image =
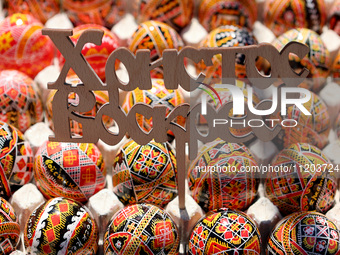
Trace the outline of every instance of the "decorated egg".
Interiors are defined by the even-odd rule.
[[[87,208],[76,202],[65,198],[58,197],[49,200],[38,207],[37,207],[29,217],[24,230],[24,242],[26,250],[29,254],[41,255],[54,254],[84,254],[95,255],[98,248],[98,229],[96,223]]]
[[[67,143],[51,142],[47,141],[39,148],[36,154],[34,164],[34,174],[37,187],[47,199],[60,196],[70,199],[73,199],[79,202],[85,202],[93,195],[105,187],[106,182],[105,177],[106,173],[102,155],[98,148],[94,144],[78,143]]]
[[[320,97],[311,92],[311,97],[309,101],[303,104],[304,108],[312,115],[306,115],[295,105],[288,106],[286,110],[286,115],[282,117],[282,111],[278,112],[272,119],[278,119],[282,124],[280,133],[272,141],[281,149],[285,148],[292,144],[297,142],[308,143],[322,149],[327,145],[329,133],[331,128],[330,119],[326,104],[322,101]]]
[[[0,232],[0,253],[4,255],[8,255],[15,250],[16,250],[17,245],[19,244],[20,236],[20,226],[15,212],[13,208],[4,198],[0,197],[0,223],[1,227]]]
[[[184,45],[183,41],[176,31],[168,25],[164,23],[156,21],[147,21],[140,24],[129,42],[129,48],[134,54],[140,49],[146,49],[150,50],[150,61],[152,62],[157,60],[161,57],[164,50],[167,49],[175,49],[180,50]],[[159,68],[152,70],[151,75],[155,78],[163,78],[163,71]]]
[[[0,24],[0,40],[1,44],[0,51],[0,70],[7,69],[15,69],[24,73],[33,78],[43,69],[51,64],[54,56],[54,47],[51,41],[47,36],[43,36],[41,32],[43,25],[31,16],[29,15],[16,13],[4,19]]]
[[[275,227],[272,231],[268,240],[266,254],[270,255],[283,254],[326,254],[330,255],[339,253],[340,248],[339,230],[336,225],[323,214],[316,212],[297,212],[282,219]]]
[[[293,54],[289,54],[289,59],[291,67],[297,72],[300,72],[303,67],[307,68],[310,72],[306,80],[298,86],[306,88],[314,92],[318,93],[322,89],[329,74],[331,66],[330,54],[325,45],[318,34],[311,30],[302,28],[300,29],[293,29],[283,34],[274,41],[273,44],[280,52],[283,49],[285,45],[292,41],[296,41],[304,44],[309,47],[309,52],[302,60]]]
[[[241,27],[246,27],[252,29],[254,23],[257,19],[257,5],[255,0],[205,0],[201,0],[198,11],[198,17],[199,21],[204,28],[209,32],[221,26],[228,25],[237,25]]]
[[[215,29],[208,34],[204,40],[200,43],[199,47],[205,47],[209,48],[216,47],[227,47],[244,46],[257,44],[255,37],[246,28],[242,28],[237,26],[230,25],[226,25]],[[198,64],[198,72],[204,72],[206,76],[209,80],[207,83],[220,83],[219,79],[221,78],[222,72],[221,66],[222,64],[222,59],[221,55],[214,55],[212,59],[213,65],[209,66],[205,66],[204,64]],[[237,54],[235,61],[235,73],[238,78],[246,78],[245,55],[241,54]]]
[[[38,94],[34,89],[35,85],[33,80],[25,74],[15,70],[5,70],[0,72],[0,107],[1,111],[0,116],[0,120],[11,124],[17,128],[21,131],[24,132],[31,126],[38,122],[43,121],[43,109],[41,101]]]
[[[0,196],[8,200],[12,193],[25,184],[29,183],[33,174],[33,153],[31,149],[30,145],[25,139],[23,134],[18,130],[14,127],[4,122],[0,121],[0,190]]]
[[[125,207],[116,213],[112,218],[108,226],[104,236],[104,254],[118,254],[122,255],[139,254],[161,254],[174,255],[178,254],[179,240],[179,234],[176,226],[172,219],[166,212],[155,206],[148,204],[138,204]]]
[[[89,29],[98,29],[104,31],[104,35],[103,36],[101,45],[96,45],[92,43],[86,43],[83,48],[81,52],[82,54],[93,69],[102,80],[105,81],[105,67],[107,60],[109,56],[115,49],[119,47],[118,38],[114,34],[104,27],[98,25],[92,24],[86,24],[88,25],[83,25],[76,27],[73,31],[73,36],[70,37],[72,41],[76,44],[79,38],[83,32]],[[59,53],[59,63],[61,68],[64,65],[65,61],[64,57]],[[73,69],[69,74],[74,75]]]
[[[278,36],[291,29],[296,28],[308,28],[317,32],[317,33],[321,33],[322,27],[325,25],[327,17],[327,13],[325,4],[325,0],[306,1],[308,0],[290,0],[282,2],[281,0],[266,0],[264,10],[264,22],[267,27],[277,36]]]
[[[315,210],[324,213],[328,211],[333,206],[335,193],[337,186],[331,163],[324,153],[317,147],[304,143],[295,143],[280,152],[273,160],[271,166],[274,171],[268,171],[267,177],[265,181],[265,187],[266,195],[279,209],[282,214],[286,215],[290,213],[301,211],[310,211]]]
[[[339,85],[340,83],[340,51],[338,51],[338,52],[332,66],[332,75],[334,79],[334,81],[338,83]]]
[[[159,105],[164,105],[168,107],[167,115],[171,111],[177,106],[184,103],[184,98],[180,90],[170,90],[166,89],[164,84],[164,80],[160,79],[152,79],[152,90],[144,90],[136,89],[132,91],[128,92],[123,103],[122,108],[127,114],[133,106],[137,103],[144,103],[152,106]],[[148,132],[152,127],[152,119],[146,119],[143,115],[137,114],[136,118],[141,128]],[[179,116],[176,121],[176,122],[182,126],[184,126],[185,121],[184,117]],[[170,131],[167,133],[173,138],[174,134]]]
[[[165,2],[160,0],[136,0],[135,7],[137,13],[138,21],[142,22],[150,20],[155,20],[166,23],[177,30],[177,31],[183,28],[189,24],[193,15],[194,5],[194,0],[170,0]]]
[[[175,154],[169,143],[157,143],[153,141],[141,146],[132,140],[129,140],[121,147],[115,158],[113,166],[112,176],[114,191],[122,203],[127,204],[144,203],[148,203],[163,207],[177,196],[177,170]]]
[[[86,116],[90,116],[95,117],[97,112],[102,105],[109,102],[108,92],[104,91],[93,91],[96,99],[96,103],[94,107],[91,111],[84,113],[80,113],[81,115]],[[46,105],[46,114],[48,121],[49,125],[53,131],[54,128],[53,120],[53,112],[52,108],[53,100],[56,90],[51,90],[47,96]],[[83,136],[82,128],[82,124],[73,120],[72,119],[70,123],[71,129],[71,133],[74,135],[78,135]],[[82,84],[81,80],[75,75],[71,75],[66,78],[66,83],[74,85]],[[73,92],[68,95],[69,100],[69,104],[78,105],[79,103],[79,95]],[[108,117],[104,115],[103,117],[103,121],[107,128],[113,125],[113,120]]]
[[[240,211],[227,208],[222,208],[215,212],[209,212],[207,216],[199,221],[192,230],[189,242],[188,254],[192,255],[201,254],[217,255],[218,254],[248,254],[261,255],[261,238],[260,233],[254,221],[246,214]]]
[[[220,139],[214,141],[206,144],[199,149],[197,157],[190,163],[188,174],[189,187],[192,196],[197,203],[206,211],[218,209],[224,207],[241,210],[248,208],[256,197],[259,181],[252,170],[257,164],[255,160],[246,146],[242,144],[232,143],[228,143]]]
[[[60,11],[60,1],[58,0],[5,0],[5,9],[7,9],[9,15],[11,15],[15,13],[30,14],[40,21],[40,22],[44,23]]]
[[[73,24],[76,26],[84,24],[95,24],[107,27],[107,28],[111,29],[113,25],[117,23],[125,14],[125,8],[123,0],[61,0],[65,12]]]
[[[340,0],[335,0],[332,7],[330,11],[330,16],[329,25],[330,29],[334,30],[339,36],[340,34]]]

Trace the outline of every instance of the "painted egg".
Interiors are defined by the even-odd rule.
[[[113,25],[117,23],[126,13],[124,3],[126,1],[120,0],[62,0],[62,5],[65,12],[73,24],[76,26],[84,24],[95,24],[107,27],[107,28],[111,29]]]
[[[0,190],[0,196],[8,200],[12,193],[25,184],[29,183],[32,177],[33,173],[33,153],[31,149],[30,145],[25,139],[23,134],[18,130],[14,127],[4,122],[0,121]]]
[[[209,48],[216,47],[231,47],[253,45],[258,43],[255,38],[249,30],[245,28],[241,28],[237,26],[227,25],[215,29],[208,34],[204,40],[200,43],[199,47],[205,47]],[[217,79],[221,79],[222,71],[221,67],[222,63],[222,59],[221,55],[214,55],[212,59],[213,65],[209,66],[205,66],[204,64],[198,64],[198,71],[204,73],[208,79],[212,79],[213,80],[207,83],[222,83]],[[237,54],[235,61],[235,73],[238,78],[246,78],[245,55],[241,54]]]
[[[175,49],[180,50],[184,45],[183,41],[177,32],[173,28],[166,24],[161,22],[155,21],[147,21],[140,24],[129,42],[129,48],[134,54],[140,49],[146,49],[150,50],[150,61],[152,62],[157,60],[161,57],[164,50],[167,49]],[[163,72],[160,67],[151,71],[152,78],[163,78]]]
[[[326,22],[327,17],[327,13],[325,4],[325,0],[290,0],[282,2],[281,0],[266,0],[264,8],[264,24],[277,36],[278,36],[291,29],[296,28],[308,28],[317,32],[317,33],[321,33],[321,31]]]
[[[287,106],[287,114],[283,117],[280,110],[277,115],[274,115],[273,119],[278,119],[282,123],[283,120],[282,128],[280,132],[272,141],[281,149],[285,148],[292,144],[297,142],[308,143],[322,149],[327,145],[331,127],[329,114],[327,109],[327,105],[323,102],[319,96],[311,92],[311,99],[307,102],[303,104],[307,111],[311,113],[311,115],[306,115],[295,105]]]
[[[128,206],[120,210],[112,217],[104,236],[104,254],[118,254],[122,255],[139,254],[163,254],[174,255],[178,254],[179,240],[179,234],[176,225],[167,213],[155,206],[147,204],[137,204]]]
[[[334,30],[339,36],[340,34],[340,0],[335,0],[332,7],[330,11],[330,16],[329,25],[330,29]]]
[[[22,132],[24,132],[31,126],[38,122],[43,121],[43,110],[42,103],[37,92],[34,89],[36,85],[33,80],[23,73],[15,70],[5,70],[0,72],[0,107],[1,111],[0,116],[0,120],[9,123],[17,128]]]
[[[160,79],[152,79],[152,90],[144,90],[136,89],[132,91],[128,92],[123,103],[122,108],[127,114],[133,106],[137,103],[144,103],[152,106],[159,105],[164,105],[168,107],[167,115],[177,106],[184,103],[184,98],[180,90],[170,90],[166,89],[164,84],[164,80]],[[136,118],[141,128],[148,132],[152,129],[152,119],[146,119],[143,115],[137,114]],[[185,126],[185,118],[180,116],[176,119],[176,123],[180,124],[181,126]],[[171,139],[175,135],[170,131],[167,131]]]
[[[4,255],[8,255],[15,251],[17,246],[18,246],[20,238],[20,226],[18,222],[18,219],[14,210],[10,203],[5,200],[4,198],[0,197],[0,223],[1,227],[0,232],[0,253]]]
[[[334,81],[338,83],[339,85],[340,83],[340,51],[338,51],[337,55],[333,63],[332,68],[332,75],[334,79]]]
[[[188,254],[192,255],[201,254],[217,255],[220,254],[246,254],[261,255],[261,238],[260,233],[254,221],[247,215],[243,212],[226,208],[222,208],[215,212],[211,212],[204,218],[199,221],[194,228],[190,236]]]
[[[242,144],[224,142],[223,140],[217,139],[214,141],[206,144],[199,149],[197,157],[190,163],[188,174],[189,188],[194,199],[206,212],[224,207],[241,210],[248,208],[256,197],[259,181],[255,175],[255,171],[249,171],[258,165],[246,146]]]
[[[105,187],[106,182],[105,177],[106,173],[102,155],[98,148],[94,144],[78,143],[68,143],[50,142],[48,141],[40,147],[36,154],[34,162],[34,174],[37,186],[47,199],[60,196],[78,201],[84,203],[93,195]]]
[[[338,138],[340,138],[340,114],[339,114],[335,122],[335,131],[336,133]]]
[[[205,84],[201,84],[199,88],[205,90],[201,95],[201,99],[204,96],[208,98],[207,102],[217,110],[219,110],[223,106],[228,103],[233,102],[233,95],[231,91],[227,88],[220,84],[216,84],[208,86]],[[245,127],[239,127],[235,128],[231,127],[229,129],[232,135],[236,137],[243,137],[247,135],[252,131],[251,127],[247,126]],[[240,80],[236,80],[235,85],[233,85],[237,87],[243,92],[245,105],[248,101],[248,90],[247,90],[250,86],[244,82]],[[257,105],[260,101],[257,95],[254,92],[252,95],[252,104],[253,106]],[[203,115],[200,115],[199,126],[204,127],[204,125],[207,125],[207,122]],[[211,87],[215,90],[210,96],[206,91],[211,91]],[[229,116],[232,117],[234,111],[230,110]],[[233,117],[244,117],[244,115],[236,115]]]
[[[60,11],[60,1],[58,0],[5,0],[5,8],[8,12],[9,16],[15,13],[29,14],[33,16],[41,22],[44,23]]]
[[[154,20],[166,23],[177,30],[180,30],[189,24],[192,18],[194,9],[194,0],[169,0],[165,2],[161,0],[136,0],[135,7],[137,11],[137,18],[139,23],[150,20]]]
[[[163,207],[166,205],[177,196],[177,170],[175,154],[169,143],[157,143],[152,141],[145,145],[140,145],[132,140],[130,140],[123,145],[117,154],[113,164],[112,181],[113,179],[114,192],[118,197],[122,203],[127,204],[144,203],[148,203]]]
[[[31,16],[29,15],[16,13],[4,19],[0,24],[0,40],[1,44],[0,49],[0,70],[9,69],[15,69],[24,73],[33,78],[43,69],[51,64],[54,56],[54,47],[51,41],[47,36],[43,36],[41,32],[43,25]]]
[[[246,27],[252,29],[254,23],[257,19],[257,5],[255,0],[205,0],[201,0],[198,11],[198,17],[199,21],[205,29],[209,32],[221,26],[228,25],[237,25],[241,27]]]
[[[282,219],[275,227],[272,231],[268,240],[267,249],[267,255],[286,254],[326,254],[330,255],[339,253],[340,247],[340,238],[339,240],[340,232],[336,225],[323,214],[316,212],[297,212]]]
[[[324,213],[328,211],[333,206],[335,193],[337,188],[336,179],[333,173],[332,165],[330,161],[319,148],[305,143],[296,143],[281,151],[273,160],[271,166],[274,171],[268,171],[267,177],[265,181],[265,187],[266,195],[279,209],[282,214],[286,215],[294,212],[303,211],[310,211],[315,210]]]
[[[38,207],[37,207],[29,217],[24,230],[24,243],[28,254],[44,255],[47,254],[82,254],[95,255],[98,248],[98,229],[96,223],[87,208],[76,202],[65,198],[58,197],[49,200]]]
[[[84,113],[80,113],[81,115],[86,116],[90,116],[95,117],[97,112],[102,105],[109,102],[108,92],[104,91],[93,91],[96,99],[96,104],[92,110],[88,112]],[[53,109],[52,111],[53,100],[56,90],[51,90],[48,95],[46,102],[46,114],[50,128],[54,131],[53,116]],[[71,119],[70,127],[71,125],[71,131],[72,135],[78,135],[83,136],[82,128],[82,124],[75,121]],[[66,83],[74,85],[82,84],[81,80],[75,75],[66,77]],[[73,92],[68,95],[69,100],[69,104],[78,105],[79,103],[79,96]],[[107,128],[113,125],[113,120],[107,116],[103,116],[103,121]]]
[[[89,29],[98,29],[104,31],[104,35],[103,36],[101,45],[96,45],[92,43],[86,43],[83,48],[81,52],[82,54],[93,69],[102,80],[105,81],[105,67],[107,60],[109,56],[113,51],[119,47],[118,38],[114,34],[104,27],[98,25],[90,24],[83,25],[76,27],[73,31],[73,36],[70,37],[72,41],[76,44],[79,38],[83,32]],[[59,64],[61,68],[64,65],[65,61],[64,57],[59,53],[58,55],[59,59]],[[69,74],[74,75],[73,69]]]
[[[304,44],[309,47],[309,53],[302,59],[298,58],[296,55],[292,54],[289,55],[289,59],[291,67],[297,72],[301,71],[303,67],[307,68],[310,72],[305,81],[298,86],[303,87],[318,93],[322,89],[329,74],[331,66],[330,54],[325,45],[318,34],[311,30],[302,28],[300,29],[293,29],[283,34],[274,41],[273,44],[277,49],[281,51],[285,45],[292,41],[296,41]]]

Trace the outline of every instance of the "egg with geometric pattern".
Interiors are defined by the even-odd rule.
[[[0,120],[8,123],[18,128],[21,132],[25,132],[29,127],[39,122],[43,121],[43,107],[38,93],[35,89],[36,84],[32,79],[23,73],[16,70],[4,70],[0,72]]]
[[[0,51],[0,70],[9,69],[14,69],[24,73],[33,79],[41,70],[50,65],[51,65],[54,57],[54,47],[52,41],[48,38],[50,37],[42,35],[43,25],[37,20],[30,15],[26,14],[16,13],[5,18],[0,24],[0,40],[1,44]]]
[[[58,0],[5,0],[4,2],[5,6],[4,10],[7,10],[8,14],[11,15],[15,13],[30,14],[41,22],[44,23],[55,15],[59,13],[60,9],[60,1]]]
[[[259,179],[255,175],[255,171],[245,171],[257,166],[257,163],[246,146],[242,144],[232,143],[228,143],[220,139],[214,141],[206,144],[199,149],[197,157],[190,163],[188,174],[189,189],[193,198],[201,207],[206,212],[224,207],[240,210],[244,210],[248,208],[254,200],[256,196],[259,183]]]
[[[297,29],[292,29],[286,32],[273,41],[273,45],[280,51],[285,47],[285,45],[292,41],[296,41],[306,45],[310,48],[309,49],[308,54],[301,59],[294,54],[289,54],[289,62],[291,67],[298,73],[304,68],[308,68],[309,72],[307,78],[298,86],[301,87],[306,88],[316,93],[318,93],[325,85],[326,79],[329,75],[331,68],[331,59],[330,54],[326,46],[319,35],[312,30],[305,28],[295,28]]]
[[[125,1],[121,0],[61,0],[63,9],[75,27],[76,26],[87,24],[95,24],[106,27],[109,29],[111,29],[113,25],[120,21],[126,13],[126,7]]]
[[[26,141],[24,135],[18,130],[14,127],[4,122],[0,121],[0,191],[0,196],[6,199],[10,198],[13,192],[14,192],[25,184],[29,183],[32,178],[33,174],[33,153],[30,145],[28,141]]]
[[[222,208],[218,210],[210,212],[196,224],[190,235],[188,253],[190,255],[207,254],[211,255],[228,254],[246,254],[261,255],[261,238],[259,230],[257,227],[255,222],[246,214],[240,211],[227,208]]]
[[[252,29],[253,25],[257,19],[257,4],[255,0],[201,0],[198,11],[198,18],[201,25],[209,32],[221,26],[228,25],[235,25]]]
[[[103,161],[103,157],[96,145],[88,143],[64,143],[47,141],[39,148],[36,154],[34,164],[34,175],[37,187],[46,198],[63,197],[84,203],[92,196],[104,188],[106,183],[105,175],[106,175],[105,165]]]
[[[296,143],[281,151],[273,160],[271,165],[275,171],[268,172],[265,181],[265,194],[278,208],[283,215],[287,215],[291,213],[302,211],[317,211],[325,214],[333,205],[335,201],[334,198],[337,187],[335,175],[335,171],[330,161],[320,149],[314,146],[304,143]]]
[[[57,197],[49,200],[39,206],[32,212],[27,221],[24,232],[24,244],[28,254],[42,255],[53,254],[78,254],[95,255],[98,249],[98,238],[99,234],[97,225],[91,214],[86,207],[72,200],[60,197]]]
[[[152,62],[157,60],[162,57],[162,54],[165,49],[175,49],[180,50],[184,45],[183,41],[175,29],[168,25],[162,22],[156,21],[150,20],[152,21],[146,21],[140,24],[137,29],[128,42],[130,51],[136,54],[137,50],[142,49],[146,49],[150,50],[150,61]],[[163,68],[159,67],[151,70],[151,74],[152,78],[163,78]]]
[[[278,223],[272,231],[269,237],[266,249],[266,254],[270,255],[285,254],[326,254],[328,255],[339,254],[340,248],[340,233],[338,228],[335,223],[322,214],[317,212],[297,212],[287,216]]]
[[[288,0],[284,1],[278,0],[266,0],[264,7],[264,24],[277,36],[278,36],[291,29],[298,28],[307,28],[312,30],[318,33],[321,33],[323,27],[326,23],[327,19],[327,14],[326,5],[324,0],[315,0],[311,1],[303,0]]]
[[[163,208],[177,196],[177,170],[175,154],[169,143],[157,143],[153,140],[145,145],[140,145],[132,140],[128,140],[121,148],[117,154],[114,161],[112,174],[113,188],[114,192],[123,204],[149,203]]]
[[[137,204],[125,207],[116,213],[112,218],[108,226],[104,236],[104,254],[118,254],[122,255],[141,254],[158,254],[177,255],[179,246],[179,233],[174,222],[166,212],[156,206],[148,204]]]
[[[15,250],[19,243],[20,237],[20,227],[17,216],[13,208],[10,203],[5,200],[4,198],[0,197],[0,226],[1,224],[0,233],[0,253],[4,255],[8,255]]]

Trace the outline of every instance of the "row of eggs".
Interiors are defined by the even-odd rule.
[[[96,224],[87,208],[72,200],[58,197],[47,201],[36,208],[29,217],[25,226],[24,235],[24,243],[28,254],[96,254],[98,247],[98,229]],[[119,254],[123,255],[138,254],[178,254],[179,244],[179,231],[170,216],[160,208],[149,204],[138,204],[125,207],[116,213],[108,224],[104,237],[104,254]],[[261,236],[256,224],[250,217],[243,212],[226,208],[221,209],[210,212],[196,223],[191,232],[188,244],[188,254],[218,254],[222,253],[235,254],[261,254]],[[340,232],[336,225],[321,213],[313,212],[299,212],[287,216],[277,223],[268,239],[268,243],[266,248],[267,254],[299,254],[298,251],[308,254],[337,254],[340,249]],[[11,205],[4,199],[0,198],[1,239],[0,250],[6,255],[15,250],[19,240],[20,228],[16,215]]]
[[[125,1],[119,0],[88,0],[84,1],[74,0],[51,0],[47,1],[35,0],[5,0],[5,9],[10,15],[14,13],[19,12],[30,14],[44,23],[60,11],[60,5],[75,26],[92,23],[104,26],[110,29],[115,24],[123,17],[129,7]],[[267,0],[263,9],[264,22],[274,33],[277,36],[292,28],[309,28],[317,32],[321,32],[322,27],[327,23],[327,15],[326,4],[324,0],[309,1],[301,0],[290,0],[283,3],[279,0]],[[257,3],[255,0],[200,0],[197,15],[199,21],[205,29],[209,32],[222,25],[237,25],[251,29],[258,16]],[[194,13],[195,0],[171,0],[166,2],[159,0],[135,0],[131,5],[132,12],[139,22],[143,22],[147,20],[155,20],[167,23],[178,31],[182,29],[189,24]],[[340,1],[335,1],[330,12],[330,28],[335,30],[339,35],[339,17]]]

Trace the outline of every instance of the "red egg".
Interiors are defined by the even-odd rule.
[[[3,20],[0,24],[0,70],[9,69],[15,69],[25,73],[32,78],[33,78],[43,69],[51,64],[54,56],[54,47],[51,41],[47,36],[43,36],[41,32],[43,25],[30,15],[16,13]]]

